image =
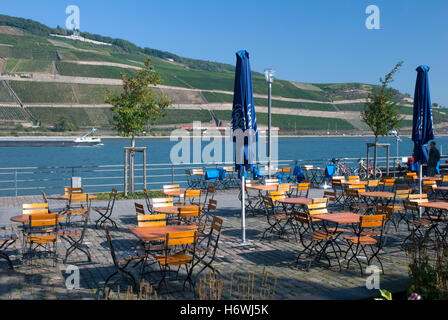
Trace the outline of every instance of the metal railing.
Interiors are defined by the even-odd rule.
[[[71,186],[71,177],[81,177],[83,186],[87,192],[108,192],[113,187],[122,192],[124,188],[124,164],[111,165],[73,166],[38,167],[20,167],[0,168],[0,196],[36,195],[43,191],[51,194],[62,193],[65,186]],[[146,165],[147,174],[146,183],[149,189],[161,189],[163,184],[179,184],[184,187],[188,184],[186,170],[195,168],[210,169],[226,166],[233,166],[233,162],[220,162],[209,164],[199,163],[177,164],[170,164],[166,163]],[[316,167],[323,167],[331,163],[331,159],[304,159],[302,160],[280,160],[271,162],[274,166],[283,167],[298,165],[312,165]],[[135,190],[143,190],[143,164],[135,164]],[[352,168],[357,168],[359,158],[337,158]],[[384,172],[387,165],[386,157],[378,157],[378,165]],[[389,161],[390,175],[394,172],[394,163],[402,158],[390,157]],[[257,162],[258,165],[266,165],[266,162]]]

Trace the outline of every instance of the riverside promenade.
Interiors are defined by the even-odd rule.
[[[357,263],[352,263],[350,269],[343,267],[341,272],[335,262],[332,269],[328,269],[325,263],[312,265],[309,272],[304,271],[303,264],[296,265],[296,257],[303,247],[291,237],[287,240],[269,236],[261,241],[261,235],[268,225],[264,214],[252,215],[248,213],[246,219],[248,246],[240,246],[241,234],[240,204],[237,190],[218,191],[215,199],[219,201],[216,215],[224,220],[217,257],[214,265],[221,275],[225,289],[231,283],[236,286],[235,278],[247,279],[249,274],[254,273],[256,280],[266,270],[272,288],[276,278],[275,293],[269,298],[278,299],[370,299],[380,295],[378,290],[367,290],[366,279],[369,274],[361,276]],[[21,264],[21,233],[18,224],[10,221],[10,217],[20,214],[22,203],[42,202],[41,196],[25,196],[21,197],[0,197],[0,230],[1,234],[15,232],[20,236],[10,254],[15,267],[13,271],[8,269],[4,259],[0,259],[0,299],[99,299],[97,289],[102,288],[106,278],[115,271],[112,261],[104,230],[95,228],[95,222],[98,217],[93,210],[86,234],[85,243],[89,246],[93,261],[89,263],[81,252],[77,251],[69,258],[68,264],[79,267],[80,275],[80,289],[67,289],[66,282],[69,273],[65,273],[67,266],[61,262],[68,244],[61,239],[58,243],[59,260],[54,268],[51,261],[42,261],[42,266],[32,267]],[[404,291],[407,285],[409,259],[399,245],[405,236],[406,227],[403,223],[399,231],[391,233],[387,246],[390,253],[381,255],[386,275],[380,274],[380,288],[394,292]],[[137,240],[127,229],[136,225],[134,202],[145,203],[141,200],[117,200],[112,218],[120,225],[117,229],[111,228],[113,242],[118,252],[125,250],[136,244]],[[163,299],[190,299],[194,297],[190,290],[182,291],[182,281],[170,282],[170,291],[161,291],[159,297]],[[50,208],[64,207],[66,201],[50,200]],[[309,197],[322,197],[323,190],[312,189]],[[104,201],[93,201],[91,206],[103,206],[108,204]],[[159,275],[156,271],[148,280],[157,280]],[[229,298],[224,291],[223,298]],[[134,271],[137,277],[139,268]]]

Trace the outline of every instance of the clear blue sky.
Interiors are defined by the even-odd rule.
[[[81,30],[128,40],[140,46],[160,49],[188,57],[234,64],[236,51],[242,49],[249,50],[253,70],[262,72],[266,67],[275,68],[278,78],[307,82],[354,82],[377,83],[379,78],[384,75],[401,59],[405,62],[401,72],[396,75],[393,86],[402,91],[413,95],[416,76],[415,68],[421,64],[429,65],[432,100],[448,107],[448,18],[448,0],[312,0],[288,0],[281,1],[239,0],[178,0],[166,1],[138,0],[116,1],[90,0],[52,1],[15,0],[2,2],[1,13],[36,20],[52,27],[65,26],[65,8],[69,5],[78,5],[81,13]],[[369,30],[365,27],[366,7],[372,4],[380,8],[380,30]]]

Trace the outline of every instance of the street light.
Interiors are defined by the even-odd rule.
[[[270,179],[271,173],[271,102],[272,84],[274,81],[274,77],[275,71],[272,69],[266,69],[264,70],[265,76],[265,78],[268,85],[268,175]]]
[[[400,138],[399,134],[397,130],[389,130],[388,133],[389,134],[393,135],[396,139],[396,157],[398,162],[399,153],[398,150],[398,143],[402,141],[401,136]],[[396,168],[396,161],[394,164],[394,168]],[[395,178],[396,171],[395,169],[394,172],[394,176]]]

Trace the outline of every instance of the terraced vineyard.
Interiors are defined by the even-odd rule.
[[[30,121],[28,114],[20,107],[10,107],[0,106],[0,121],[11,122],[15,121],[19,121],[28,122]]]

